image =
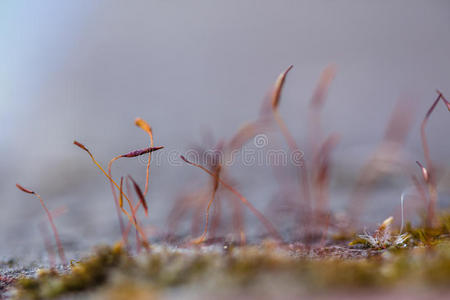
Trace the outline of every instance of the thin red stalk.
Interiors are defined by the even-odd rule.
[[[299,162],[299,170],[300,184],[302,188],[304,200],[306,203],[307,207],[310,207],[310,195],[308,175],[307,170],[306,163],[303,157],[301,157]],[[292,153],[302,153],[302,152],[296,143],[294,139],[290,133],[284,121],[278,111],[274,111],[275,118],[280,128],[282,133],[285,138]]]
[[[184,195],[180,196],[177,197],[175,202],[167,218],[167,226],[168,230],[167,234],[168,240],[172,237],[173,237],[176,230],[180,221],[182,218],[186,213],[187,201],[188,197]]]
[[[135,224],[139,224],[138,223],[136,216],[136,212],[134,209],[130,191],[128,181],[128,176],[127,179],[127,191],[129,195],[129,200],[127,200],[127,202],[130,208],[131,214]],[[138,254],[140,251],[140,241],[137,229],[136,232],[136,241]],[[129,225],[126,230],[125,232],[125,236],[127,237],[128,240],[128,234],[131,227],[132,223],[129,223]],[[120,188],[120,192],[123,192],[123,177],[121,177]]]
[[[233,159],[232,157],[232,153],[240,148],[252,138],[256,136],[259,132],[264,132],[268,125],[270,118],[267,118],[267,114],[265,111],[257,120],[243,125],[231,139],[227,146],[227,150],[224,162],[229,162],[229,159]],[[238,201],[234,197],[232,202],[233,210],[233,224],[234,228],[237,232],[240,240],[240,244],[243,245],[246,243],[246,236],[243,224],[242,208]],[[268,106],[272,107],[278,104],[271,102]],[[264,111],[267,109],[263,109]]]
[[[50,268],[53,269],[54,269],[55,265],[55,253],[50,240],[48,231],[44,224],[40,223],[39,226],[43,239],[45,247],[49,257]]]
[[[148,156],[148,161],[146,169],[146,179],[144,195],[145,197],[148,193],[149,189],[149,186],[150,170],[151,158],[152,154],[150,152]],[[154,144],[153,140],[153,136],[150,131],[150,144],[152,148]]]
[[[40,202],[46,213],[48,217],[57,245],[59,255],[62,263],[65,264],[67,263],[62,244],[60,240],[59,235],[58,233],[51,214],[45,205],[43,200],[42,199],[39,194],[35,193],[36,197],[40,200]]]
[[[194,200],[199,201],[202,203],[204,202],[203,200],[210,194],[209,190],[203,189],[202,190],[193,192],[188,192],[186,191],[177,196],[176,201],[173,206],[169,214],[167,223],[168,229],[168,237],[173,236],[179,224],[181,219],[186,215],[189,209],[193,204]]]
[[[238,199],[234,198],[233,199],[232,203],[233,207],[233,223],[234,229],[237,233],[239,237],[240,241],[240,245],[243,246],[246,244],[246,235],[243,227],[243,219],[241,206]]]
[[[131,222],[129,222],[127,228],[125,230],[125,234],[128,235],[130,230],[133,225],[133,223]],[[141,204],[140,203],[139,201],[137,204],[132,210],[132,211],[135,215],[138,210]],[[137,218],[136,221],[134,222],[137,222]]]
[[[113,183],[117,189],[120,189],[118,185],[108,174],[95,159],[91,152],[82,144],[76,141],[72,142],[77,146],[87,152],[93,162],[109,180],[109,181]],[[125,195],[124,195],[125,197],[127,196]]]
[[[16,187],[20,189],[22,191],[26,193],[35,195],[39,200],[41,205],[46,213],[52,229],[57,246],[58,249],[58,253],[61,260],[62,264],[66,264],[67,263],[62,244],[60,240],[58,232],[54,223],[53,218],[50,212],[47,208],[43,200],[40,195],[33,191],[29,189],[27,189],[16,183]]]
[[[120,188],[118,184],[112,179],[95,159],[89,150],[82,144],[74,140],[74,144],[88,153],[91,159],[94,163],[102,172],[115,186],[119,191],[121,189]],[[139,232],[144,241],[147,241],[145,233],[139,227],[134,221],[131,217],[126,210],[122,209],[122,210],[127,217],[132,223]],[[123,157],[133,157],[147,153],[153,151],[147,149],[144,151],[145,150],[140,150],[136,151],[123,155]],[[123,197],[129,201],[128,197],[122,192]],[[145,152],[147,150],[149,151]]]
[[[142,201],[138,201],[134,208],[130,207],[132,214],[135,218],[135,219],[136,225],[138,221],[137,220],[136,214],[138,210],[142,203]],[[137,240],[139,240],[140,244],[141,245],[145,247],[148,251],[148,247],[147,239],[141,240],[142,239],[138,237]],[[127,191],[131,196],[128,178],[133,179],[129,176],[127,176],[126,181],[127,187]],[[125,232],[128,236],[129,231],[131,228],[132,223],[130,222],[128,226],[125,231]],[[129,202],[127,203],[133,203],[133,201]],[[131,201],[132,199],[130,195],[130,197]]]
[[[120,158],[130,158],[139,156],[148,153],[162,149],[164,147],[154,147],[152,146],[147,148],[130,152],[129,153],[117,156],[110,160],[108,164],[108,177],[111,178],[111,187],[115,203],[117,203],[117,196],[113,184],[117,186],[112,179],[111,171],[113,163]],[[121,194],[121,200],[123,195],[129,202],[129,200],[125,194],[124,196],[123,191],[119,194]],[[123,205],[122,201],[119,201],[119,206],[122,210]]]
[[[442,101],[443,101],[446,106],[449,112],[450,110],[450,103],[438,89],[437,92],[440,96]]]
[[[215,171],[215,175],[213,184],[212,193],[211,197],[207,205],[206,211],[205,214],[205,223],[204,230],[201,236],[193,240],[192,243],[197,244],[203,243],[207,237],[209,221],[210,208],[213,202],[217,192],[219,185],[219,181],[218,181],[220,174],[221,167],[222,166],[218,165]]]
[[[128,217],[129,221],[135,228],[139,233],[141,237],[141,244],[146,245],[148,245],[148,241],[147,237],[145,233],[137,222],[136,218],[135,220],[122,206],[122,210],[124,214]],[[125,233],[126,236],[128,236],[128,234],[129,230],[126,230]],[[126,200],[130,203],[130,201],[126,196]]]
[[[326,236],[328,227],[329,220],[329,185],[330,159],[331,153],[335,146],[337,145],[339,137],[335,134],[331,134],[325,141],[321,147],[318,151],[317,156],[317,168],[316,175],[314,179],[314,185],[316,189],[317,194],[317,198],[316,200],[317,204],[316,211],[315,215],[317,220],[323,221],[322,224],[324,229],[323,236]]]
[[[235,189],[213,173],[204,167],[198,164],[188,161],[184,156],[180,156],[182,160],[191,165],[201,169],[202,170],[207,173],[214,178],[217,178],[218,182],[219,182],[241,200],[241,202],[247,206],[250,210],[266,228],[271,235],[277,240],[282,241],[282,237],[281,236],[274,227],[269,220],[266,219],[263,214],[258,211],[246,198]]]
[[[154,147],[154,142],[152,129],[147,122],[140,118],[137,118],[135,121],[136,126],[137,126],[144,130],[149,135],[150,141],[150,147]],[[146,169],[146,176],[144,196],[146,196],[148,192],[149,186],[150,171],[151,157],[151,152],[150,152],[148,157],[148,161]]]
[[[123,204],[121,203],[123,198],[123,193],[120,193],[120,197],[121,201],[118,201],[115,188],[113,183],[114,182],[110,180],[111,191],[112,191],[116,211],[119,222],[121,232],[123,241],[126,248],[128,248],[128,242],[127,237],[125,234],[125,228],[121,213],[121,208]],[[114,158],[109,162],[108,167],[108,174],[110,178],[112,178],[111,167],[112,167],[112,163],[120,157],[120,156]]]
[[[127,193],[129,196],[130,200],[132,204],[130,207],[130,209],[132,213],[132,215],[136,223],[137,223],[137,220],[136,213],[139,207],[140,203],[138,201],[138,205],[137,203],[136,208],[134,207],[133,206],[135,202],[132,196],[131,188],[130,186],[128,177],[126,177],[126,185]],[[141,251],[141,244],[138,232],[136,229],[135,231],[136,247],[137,253],[140,253]],[[130,222],[127,230],[129,231],[132,225]]]
[[[303,153],[298,146],[278,111],[278,107],[280,102],[282,88],[284,84],[287,73],[293,68],[290,65],[284,72],[279,75],[275,84],[274,89],[272,95],[272,105],[274,117],[292,153],[301,154],[299,164],[297,169],[299,181],[303,195],[303,199],[305,203],[305,213],[304,211],[305,224],[308,225],[311,211],[311,197],[309,185],[308,173],[306,163],[303,157]],[[306,230],[307,236],[308,234],[308,230]]]
[[[330,137],[322,143],[322,135],[321,116],[327,94],[332,81],[335,76],[335,66],[329,65],[322,73],[318,83],[310,102],[308,113],[308,148],[312,158],[311,170],[312,182],[312,191],[315,207],[314,206],[316,220],[322,221],[322,225],[326,226],[327,221],[323,217],[326,210],[328,210],[328,171],[329,167],[328,162],[329,149],[325,149],[331,145],[329,145],[331,137]]]
[[[308,140],[310,153],[311,153],[313,158],[317,157],[319,145],[321,141],[322,137],[321,120],[321,116],[322,110],[324,106],[325,99],[327,95],[329,87],[336,73],[334,65],[330,65],[323,71],[319,80],[318,84],[312,97],[310,102],[309,109],[309,116],[308,120],[309,126],[309,135]],[[313,166],[314,169],[317,166]]]
[[[412,175],[411,178],[416,189],[419,193],[420,198],[421,198],[425,206],[427,203],[427,199],[426,192],[424,188],[418,179],[415,175]]]
[[[435,224],[435,210],[438,196],[436,183],[435,172],[434,166],[431,157],[428,143],[427,141],[425,128],[429,118],[436,107],[438,103],[441,99],[450,111],[450,104],[443,96],[441,92],[437,91],[438,95],[437,97],[426,114],[421,124],[420,133],[421,131],[421,138],[422,146],[424,154],[426,169],[428,172],[428,180],[427,182],[429,198],[429,203],[427,217],[427,225],[431,227]],[[423,166],[422,171],[423,173]]]
[[[137,220],[133,219],[127,211],[123,208],[122,209],[123,213],[126,215],[129,220],[129,221],[135,228],[139,233],[141,237],[141,244],[146,245],[148,245],[148,241],[147,237],[145,233],[137,222]],[[129,229],[126,229],[125,231],[125,235],[128,235]],[[128,197],[127,199],[126,197],[127,201],[129,201]]]
[[[122,208],[123,206],[123,195],[122,197],[123,193],[123,175],[120,180],[120,184],[119,195],[120,196],[119,199],[119,203]]]
[[[216,202],[215,200],[214,205],[213,214],[211,220],[211,224],[209,232],[211,237],[215,237],[220,226],[221,222],[221,201],[222,201],[220,197],[216,197]]]
[[[123,175],[120,180],[119,197],[119,205],[122,210],[123,208]],[[128,236],[123,230],[122,232],[122,238],[125,246],[128,251],[129,249],[128,240]],[[115,202],[117,202],[116,196],[115,193],[115,189],[113,185],[111,183],[111,187],[112,189]],[[110,176],[111,176],[111,171],[110,166],[108,171]],[[122,220],[121,218],[120,216],[120,220]]]

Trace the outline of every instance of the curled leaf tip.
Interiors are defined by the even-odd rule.
[[[190,164],[191,162],[186,159],[185,156],[181,155],[180,154],[180,158],[185,162]]]
[[[293,68],[293,65],[290,65],[288,68],[279,75],[275,83],[275,84],[272,96],[272,108],[275,109],[278,107],[280,99],[282,87],[283,87],[284,83],[286,77],[288,72]]]
[[[427,169],[418,161],[416,161],[416,163],[421,169],[422,175],[426,183],[427,182],[429,181],[429,174]]]
[[[190,165],[192,165],[196,166],[197,164],[190,161],[184,156],[182,155],[180,155],[180,158],[186,163]]]
[[[436,90],[436,91],[438,94],[440,99],[442,99],[442,100],[446,106],[449,112],[450,110],[450,102],[445,98],[443,94],[440,90]]]
[[[152,131],[151,126],[144,120],[138,117],[138,118],[135,119],[135,125],[139,127],[145,131],[149,133],[153,132]]]
[[[20,190],[26,193],[31,194],[35,194],[35,192],[29,189],[25,188],[19,184],[16,183],[16,187]]]
[[[73,142],[74,146],[75,145],[87,152],[89,152],[89,151],[84,145],[79,142],[75,140]]]

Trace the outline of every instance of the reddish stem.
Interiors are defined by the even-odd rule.
[[[269,220],[266,219],[263,214],[258,211],[246,198],[235,189],[231,186],[225,182],[219,177],[204,167],[198,164],[188,161],[184,156],[180,156],[182,160],[191,165],[201,169],[202,170],[207,173],[214,178],[241,200],[241,202],[247,206],[250,210],[266,228],[273,237],[279,241],[283,241],[281,236],[274,227]]]

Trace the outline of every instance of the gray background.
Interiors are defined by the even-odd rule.
[[[136,116],[147,119],[154,129],[156,144],[171,150],[186,151],[193,143],[201,143],[203,132],[210,132],[217,138],[230,138],[241,124],[257,117],[260,104],[278,74],[291,63],[295,66],[288,78],[282,99],[281,112],[301,147],[305,139],[306,113],[309,100],[322,70],[331,63],[337,65],[337,75],[332,85],[324,112],[324,130],[340,132],[342,140],[333,156],[341,173],[352,178],[383,135],[384,128],[397,99],[409,98],[417,113],[407,147],[411,166],[417,159],[422,160],[418,124],[434,98],[437,87],[450,97],[450,3],[446,1],[173,1],[15,1],[1,0],[0,8],[0,255],[11,256],[27,249],[44,251],[37,225],[45,218],[37,201],[15,189],[14,183],[19,182],[38,191],[51,208],[68,207],[67,213],[56,220],[66,243],[89,246],[98,242],[110,242],[119,238],[113,206],[106,181],[90,162],[87,155],[71,144],[74,138],[86,144],[104,165],[112,156],[147,145],[147,137],[132,124]],[[177,193],[193,180],[207,181],[206,175],[185,165],[175,166],[164,161],[152,169],[149,224],[164,228],[166,215]],[[441,200],[448,201],[449,179],[445,180],[450,145],[448,135],[449,115],[440,104],[429,124],[428,131],[433,158],[442,169]],[[242,183],[241,189],[262,211],[276,187],[269,168],[234,166],[231,173]],[[399,195],[409,184],[408,177],[377,191],[364,214],[379,222],[398,205]],[[352,183],[352,179],[334,185],[331,202],[336,209],[345,209]],[[143,163],[136,160],[117,164],[116,173],[132,173],[142,184],[144,177]]]

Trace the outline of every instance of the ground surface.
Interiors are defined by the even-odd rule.
[[[3,298],[12,297],[19,299],[45,299],[49,298],[72,299],[191,299],[231,299],[246,299],[250,298],[267,299],[294,298],[306,296],[315,299],[379,299],[410,299],[450,297],[450,242],[445,238],[431,246],[417,246],[404,248],[392,247],[388,249],[362,249],[362,245],[350,246],[346,244],[316,248],[309,248],[301,244],[280,245],[272,241],[265,241],[257,245],[241,247],[230,244],[218,244],[211,246],[177,248],[162,246],[154,246],[151,252],[131,256],[119,246],[97,248],[91,255],[77,262],[72,262],[72,266],[51,271],[38,265],[21,266],[16,262],[5,262],[1,268],[1,287]]]

